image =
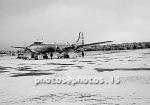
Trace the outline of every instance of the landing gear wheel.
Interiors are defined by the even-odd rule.
[[[48,57],[46,53],[43,57],[43,59],[48,59]]]
[[[64,58],[69,58],[69,57],[68,53],[67,55],[64,55]]]
[[[36,60],[38,60],[38,55],[35,55],[34,58]]]

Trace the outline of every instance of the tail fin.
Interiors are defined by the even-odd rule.
[[[81,33],[80,31],[78,39],[76,42],[77,44],[79,42],[80,38],[81,34],[80,36]]]
[[[79,36],[77,41],[75,42],[78,43],[79,43],[83,45],[84,45],[84,39],[83,32],[79,32]],[[82,42],[80,42],[80,41],[81,41]]]

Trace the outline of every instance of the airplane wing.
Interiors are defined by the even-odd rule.
[[[10,46],[13,48],[20,48],[25,49],[27,47],[18,47]]]
[[[82,47],[87,46],[99,44],[101,44],[113,42],[114,41],[103,41],[105,42],[100,42],[87,44],[75,46],[74,45],[66,47],[63,49],[62,48],[63,51],[76,50]]]
[[[76,48],[73,46],[69,46],[64,48],[63,47],[62,51],[67,51],[74,50]]]
[[[99,42],[87,44],[82,45],[78,45],[76,49],[86,46],[94,45],[99,44],[101,44],[113,42],[114,41],[106,41],[102,42]]]
[[[26,52],[27,51],[32,52],[34,51],[30,51],[32,50],[27,47],[18,47],[10,46],[13,48],[18,48],[26,50],[24,51]]]

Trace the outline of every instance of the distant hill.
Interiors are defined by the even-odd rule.
[[[150,48],[150,42],[135,42],[133,43],[129,43],[115,44],[99,45],[96,45],[85,47],[85,51],[96,51],[103,50],[103,51],[110,50],[126,50],[141,49],[145,49]]]
[[[1,54],[11,54],[16,52],[14,51],[10,51],[6,50],[8,51],[1,50],[0,53]]]
[[[141,49],[145,49],[150,48],[150,42],[132,42],[134,43],[129,43],[115,44],[100,45],[99,44],[97,45],[93,45],[84,47],[85,51],[101,51],[116,50],[128,50]],[[16,53],[23,52],[20,50],[14,51],[10,51],[2,50],[1,52],[0,50],[0,54],[11,54],[11,55]]]

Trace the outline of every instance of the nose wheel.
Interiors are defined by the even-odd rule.
[[[67,51],[64,53],[64,58],[69,58],[69,55]]]
[[[69,58],[69,54],[65,54],[67,55],[64,55],[64,58]]]
[[[48,58],[47,54],[44,54],[43,57],[43,59],[48,59]]]

